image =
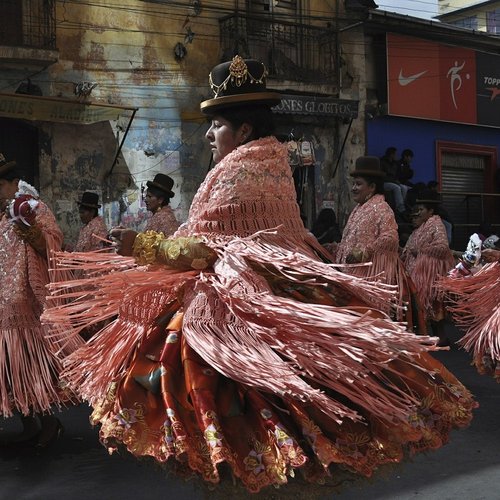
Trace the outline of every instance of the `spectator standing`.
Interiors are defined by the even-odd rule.
[[[396,147],[389,147],[380,159],[380,167],[385,176],[383,186],[385,191],[390,192],[394,202],[396,211],[402,214],[406,212],[405,199],[408,188],[400,184],[398,178],[398,163],[396,159],[397,151]]]
[[[405,149],[402,153],[401,158],[398,164],[398,182],[405,186],[413,186],[411,179],[413,178],[414,172],[411,167],[411,163],[413,159],[414,155],[413,151],[410,149]]]

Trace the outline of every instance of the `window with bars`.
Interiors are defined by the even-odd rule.
[[[2,22],[0,29],[0,45],[11,46],[19,46],[46,49],[55,49],[55,0],[2,0],[0,3],[0,18]]]

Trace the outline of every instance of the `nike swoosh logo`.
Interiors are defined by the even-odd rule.
[[[401,68],[398,79],[400,85],[402,86],[406,86],[412,83],[420,77],[427,73],[427,70],[424,71],[413,75],[407,76],[408,77],[403,76],[402,70]]]
[[[486,88],[486,90],[488,90],[492,92],[490,100],[493,101],[499,94],[500,96],[500,89],[495,87],[491,88]]]

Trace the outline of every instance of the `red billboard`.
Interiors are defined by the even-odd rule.
[[[391,115],[422,118],[460,123],[486,125],[500,127],[500,57],[479,52],[469,49],[446,45],[420,39],[392,34],[387,34],[388,100],[388,110]]]

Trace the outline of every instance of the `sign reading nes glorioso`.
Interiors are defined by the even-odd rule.
[[[337,99],[335,98],[303,95],[283,94],[281,97],[281,103],[273,108],[273,112],[287,114],[302,114],[320,116],[325,116],[345,118],[357,118],[358,114],[358,101]]]

